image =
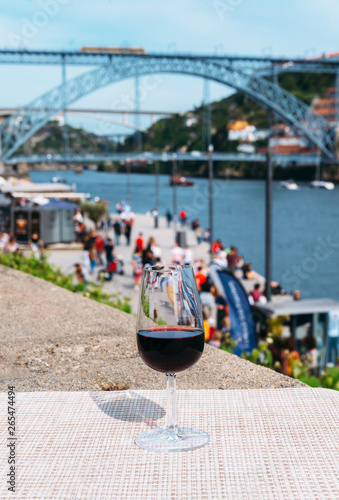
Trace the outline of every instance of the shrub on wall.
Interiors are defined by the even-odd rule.
[[[27,257],[19,253],[9,253],[7,254],[0,252],[0,264],[34,276],[45,280],[75,293],[79,293],[88,298],[121,310],[131,314],[131,307],[129,298],[123,297],[119,295],[110,295],[103,290],[101,284],[90,283],[86,284],[74,284],[73,279],[73,275],[64,275],[60,269],[56,269],[48,263],[45,256],[38,260],[34,255]]]

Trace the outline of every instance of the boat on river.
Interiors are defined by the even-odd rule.
[[[183,186],[187,187],[195,185],[194,184],[192,181],[183,176],[177,175],[179,176],[171,176],[170,179],[170,186]]]
[[[293,179],[288,179],[288,180],[280,182],[280,187],[284,188],[282,189],[293,190],[298,190],[299,188],[299,187]]]
[[[315,188],[322,189],[331,190],[335,189],[335,185],[332,182],[315,180],[310,183],[310,187]]]
[[[67,184],[67,182],[63,177],[59,176],[52,176],[50,180],[50,182],[55,183]]]

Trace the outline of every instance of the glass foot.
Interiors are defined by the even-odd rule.
[[[188,428],[177,427],[173,429],[161,428],[156,428],[145,432],[136,437],[135,442],[138,446],[148,451],[175,452],[193,450],[201,447],[205,445],[209,442],[210,436],[206,432]]]

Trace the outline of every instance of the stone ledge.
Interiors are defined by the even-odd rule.
[[[68,291],[38,278],[4,267],[0,265],[0,369],[2,386],[13,382],[19,391],[60,390],[64,391],[85,390],[160,389],[165,388],[165,376],[145,366],[137,353],[135,333],[135,317]],[[301,382],[241,359],[235,356],[207,345],[201,361],[189,370],[178,375],[178,389],[247,389],[293,387],[304,386]]]

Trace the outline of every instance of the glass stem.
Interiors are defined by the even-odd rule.
[[[173,430],[177,428],[176,409],[176,374],[167,374],[167,428]]]

